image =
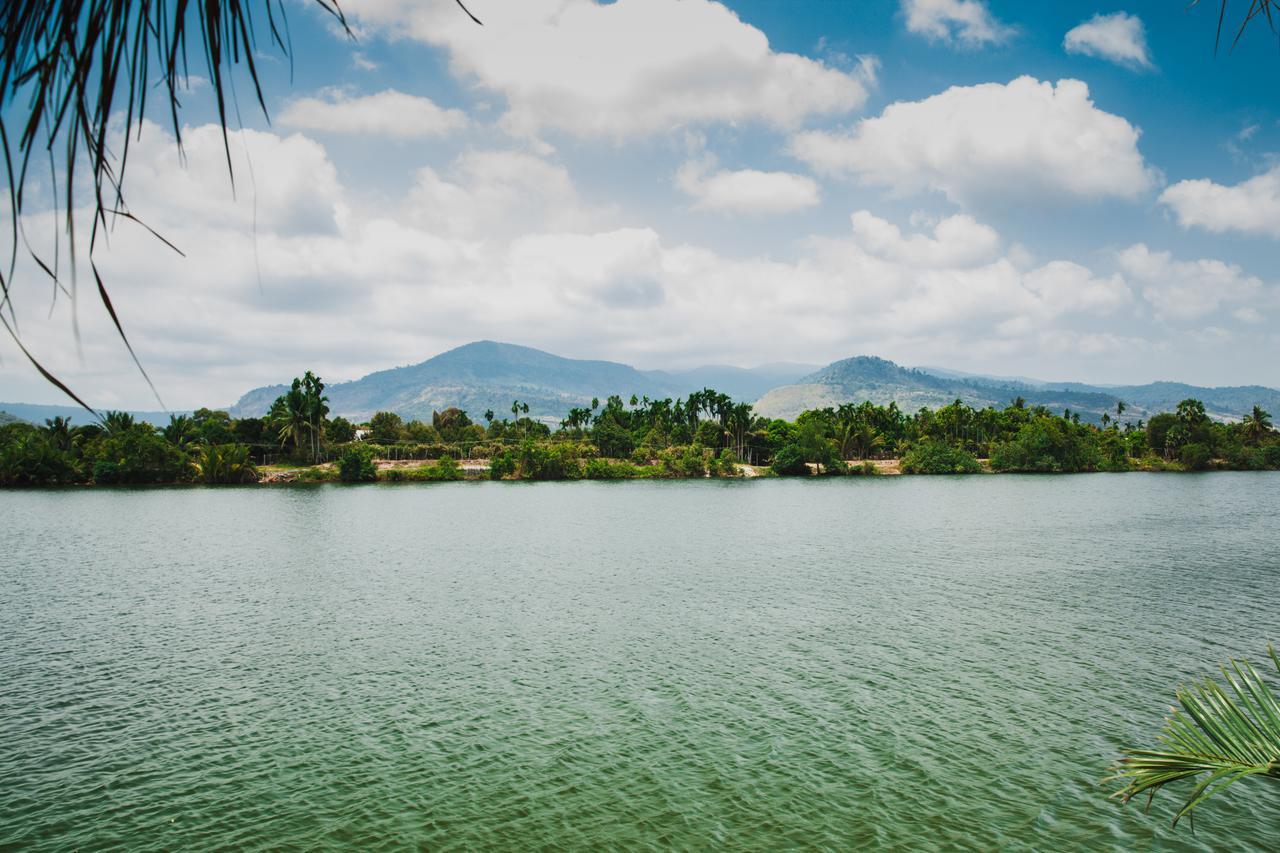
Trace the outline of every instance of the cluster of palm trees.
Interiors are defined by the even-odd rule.
[[[297,456],[307,450],[313,462],[320,460],[324,421],[329,412],[328,399],[323,393],[325,386],[321,379],[308,370],[302,378],[295,378],[289,390],[274,401],[268,415],[268,421],[275,427],[280,445],[290,444]]]

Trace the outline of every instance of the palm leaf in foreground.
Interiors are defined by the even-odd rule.
[[[1151,799],[1161,787],[1173,782],[1196,779],[1197,783],[1174,817],[1173,824],[1209,798],[1242,779],[1254,776],[1280,781],[1280,702],[1267,684],[1247,661],[1233,661],[1221,670],[1231,692],[1227,692],[1212,677],[1177,690],[1176,696],[1181,709],[1173,708],[1160,738],[1164,749],[1127,749],[1106,781],[1122,782],[1124,786],[1113,795],[1126,801],[1146,791]],[[1271,645],[1267,653],[1280,672],[1280,658]]]

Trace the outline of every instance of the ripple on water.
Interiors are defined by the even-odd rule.
[[[1280,846],[1280,797],[1251,786],[1206,808],[1192,834],[1168,829],[1172,796],[1161,795],[1150,817],[1108,801],[1098,782],[1121,745],[1151,741],[1175,683],[1231,655],[1258,655],[1274,622],[1280,476],[1222,474],[1204,477],[920,478],[818,482],[489,485],[365,488],[0,492],[10,534],[0,577],[0,846],[71,848],[586,847],[1107,849],[1274,849]]]

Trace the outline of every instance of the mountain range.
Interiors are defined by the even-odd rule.
[[[418,364],[375,372],[357,380],[329,385],[326,389],[332,413],[363,421],[377,411],[394,411],[403,417],[430,420],[432,412],[455,406],[477,417],[490,408],[501,418],[516,400],[529,405],[529,416],[559,422],[571,407],[589,405],[592,398],[604,399],[612,394],[657,398],[683,396],[710,386],[737,399],[755,400],[772,388],[794,382],[816,369],[812,365],[774,364],[749,369],[727,366],[705,366],[686,371],[642,371],[618,362],[568,359],[528,347],[483,340],[455,348]],[[288,386],[275,385],[251,390],[228,410],[234,417],[261,416]]]
[[[332,414],[362,422],[378,411],[393,411],[408,419],[430,420],[432,412],[454,406],[467,410],[476,420],[491,408],[499,418],[510,412],[513,399],[528,404],[530,416],[555,424],[571,409],[614,394],[655,398],[679,397],[709,387],[742,401],[753,401],[758,414],[791,419],[804,410],[867,400],[882,405],[894,401],[907,413],[925,406],[936,408],[959,399],[971,405],[1003,407],[1016,398],[1059,412],[1067,408],[1096,424],[1105,413],[1114,416],[1119,402],[1126,404],[1125,420],[1145,419],[1158,412],[1174,410],[1180,401],[1191,396],[1202,401],[1212,418],[1236,420],[1258,405],[1280,416],[1280,390],[1261,386],[1207,387],[1171,382],[1116,386],[968,374],[944,368],[908,368],[880,358],[859,356],[819,366],[783,363],[747,368],[711,365],[683,371],[640,370],[618,362],[570,359],[528,347],[483,340],[450,350],[420,363],[376,372],[356,380],[331,384],[326,389]],[[76,407],[0,403],[0,411],[37,424],[55,415],[70,416],[76,424],[92,421],[92,416]],[[236,417],[263,416],[287,386],[280,384],[250,390],[226,410]],[[134,412],[136,418],[160,425],[169,420],[166,412]]]

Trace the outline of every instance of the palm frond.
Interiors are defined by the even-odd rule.
[[[1163,749],[1126,749],[1106,780],[1124,784],[1113,795],[1126,802],[1145,791],[1151,799],[1166,784],[1192,780],[1197,782],[1175,815],[1174,825],[1211,797],[1244,778],[1259,777],[1280,781],[1280,701],[1249,662],[1232,660],[1221,671],[1228,690],[1211,677],[1176,690],[1179,707],[1170,710],[1160,739]],[[1268,646],[1268,655],[1280,672],[1280,660],[1273,646]]]

